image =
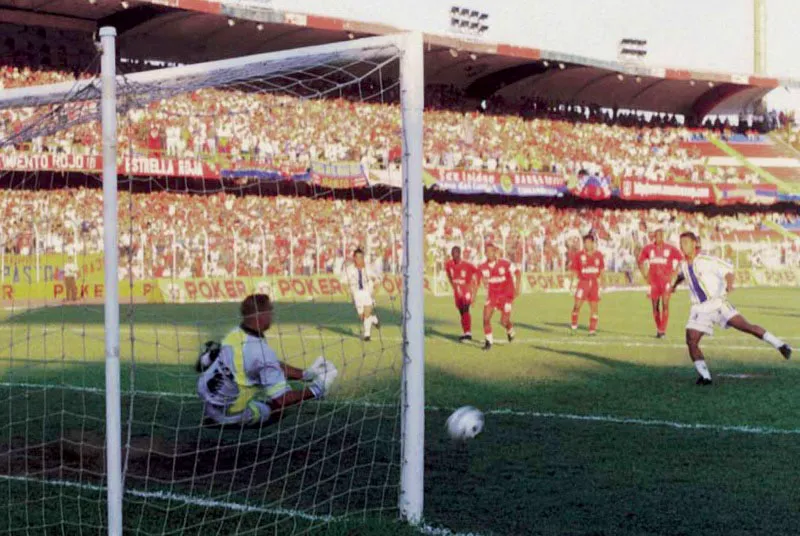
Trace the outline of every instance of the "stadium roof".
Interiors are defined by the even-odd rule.
[[[444,83],[462,87],[471,98],[485,98],[498,93],[511,99],[526,96],[536,96],[562,102],[581,102],[612,107],[698,115],[738,113],[773,89],[780,87],[800,88],[800,80],[665,68],[605,61],[557,52],[468,39],[462,37],[425,34],[427,83]],[[128,0],[0,0],[0,21],[29,26],[43,26],[95,32],[100,26],[115,25],[120,35],[120,52],[127,57],[188,63],[333,42],[371,35],[379,35],[401,31],[390,26],[272,10],[259,2],[238,0],[223,3],[211,0]]]

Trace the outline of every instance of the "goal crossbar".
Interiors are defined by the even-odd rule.
[[[117,77],[118,97],[141,94],[144,89],[155,98],[182,93],[256,77],[263,77],[284,72],[296,72],[326,63],[374,60],[398,55],[408,39],[408,34],[389,35],[259,54],[236,58],[145,71]],[[75,82],[63,82],[38,86],[0,90],[0,109],[41,106],[88,100],[101,100],[101,84],[99,79],[88,79]]]

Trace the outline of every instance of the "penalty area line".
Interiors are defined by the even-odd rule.
[[[271,508],[242,503],[195,497],[172,492],[160,491],[148,491],[126,488],[124,494],[132,497],[165,501],[172,503],[180,503],[191,506],[220,509],[244,513],[252,513],[299,518],[308,521],[321,523],[340,522],[348,520],[346,516],[321,515],[311,514],[297,510],[278,507]],[[104,486],[58,479],[54,480],[8,475],[0,475],[0,479],[8,481],[29,484],[47,485],[96,492],[106,493],[108,489]],[[415,527],[421,534],[432,536],[483,536],[473,532],[465,533],[455,532],[450,529],[423,524]]]
[[[315,515],[292,509],[280,508],[268,508],[242,503],[201,498],[171,492],[159,491],[146,491],[127,488],[123,494],[139,498],[162,500],[181,503],[192,506],[211,508],[217,508],[245,513],[254,513],[289,516],[316,522],[325,522],[338,521],[345,518],[326,515]],[[7,475],[0,475],[0,479],[11,481],[46,485],[50,485],[97,492],[107,492],[107,486],[61,480],[53,480]]]
[[[455,532],[446,528],[433,526],[428,524],[422,524],[416,527],[419,532],[428,536],[483,536],[479,533],[473,532],[464,533],[460,532]]]
[[[720,432],[729,432],[760,435],[800,435],[800,429],[786,429],[748,425],[729,425],[694,423],[686,423],[674,421],[619,417],[607,415],[588,415],[548,412],[524,411],[505,409],[499,409],[483,412],[488,415],[526,417],[593,422],[654,427],[665,427],[683,430],[698,430]],[[443,407],[442,411],[446,411]]]
[[[685,422],[606,415],[577,414],[507,409],[506,408],[484,410],[485,415],[507,416],[527,418],[550,419],[557,419],[598,423],[655,427],[664,427],[682,430],[725,432],[759,435],[800,435],[800,428],[787,429],[753,425],[729,425]],[[51,390],[65,390],[90,393],[99,395],[105,393],[104,389],[67,385],[0,382],[0,387]],[[125,391],[123,395],[153,396],[197,400],[196,395],[188,393],[142,391]],[[350,403],[354,406],[378,408],[396,408],[397,404],[391,404],[354,401]],[[455,408],[432,406],[425,406],[427,412],[453,412]],[[346,400],[317,401],[321,404],[348,405]]]

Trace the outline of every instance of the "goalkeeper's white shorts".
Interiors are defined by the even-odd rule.
[[[218,424],[223,425],[233,425],[237,424],[246,425],[254,425],[266,423],[270,418],[272,410],[268,404],[260,401],[252,400],[247,405],[245,409],[239,413],[231,414],[223,407],[208,403],[204,403],[204,415]]]
[[[354,304],[359,315],[363,315],[366,307],[374,307],[374,300],[370,292],[366,290],[356,290],[353,295]]]
[[[740,314],[732,305],[725,300],[719,298],[700,304],[695,304],[691,306],[689,318],[685,328],[698,331],[708,335],[713,335],[715,324],[727,330],[729,320]]]

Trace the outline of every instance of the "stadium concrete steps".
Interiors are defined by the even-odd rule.
[[[777,185],[780,190],[784,193],[800,193],[800,186],[796,185],[792,185],[782,180],[763,168],[756,165],[738,151],[722,140],[715,136],[709,134],[708,141],[721,150],[729,156],[739,161],[750,170],[755,173],[761,178],[769,183]]]

